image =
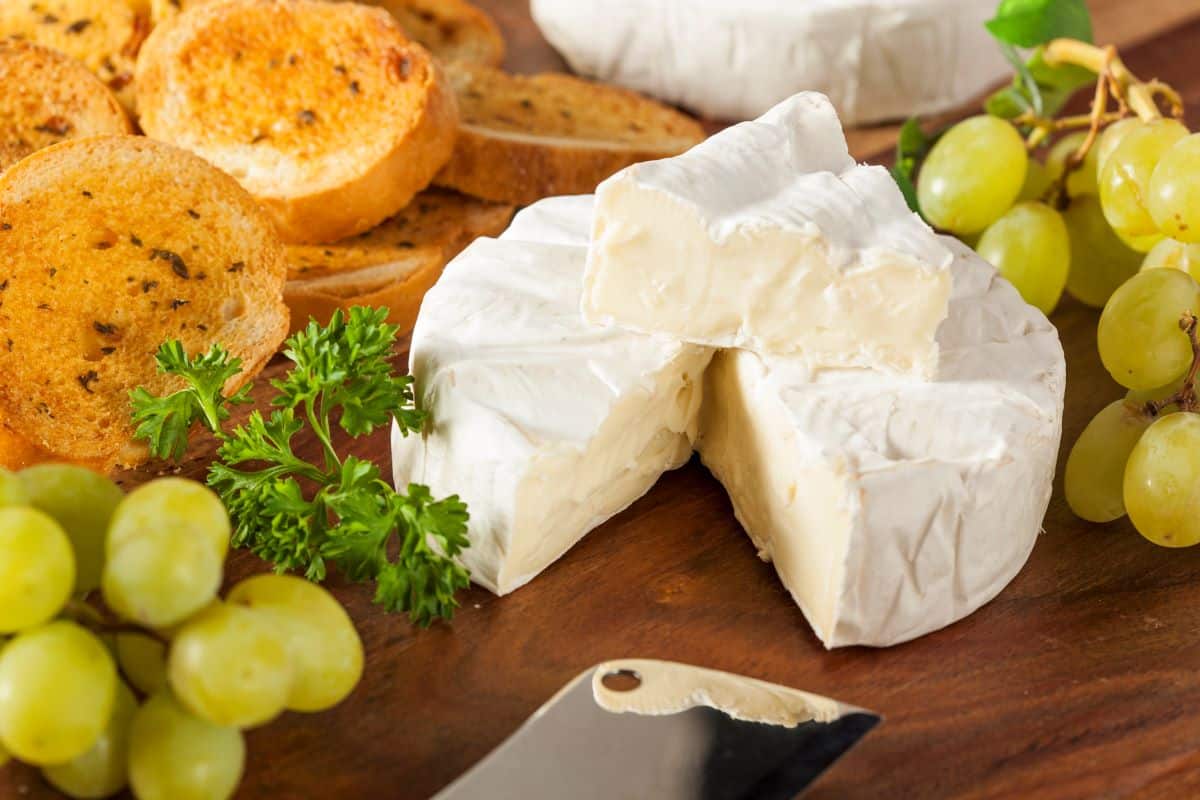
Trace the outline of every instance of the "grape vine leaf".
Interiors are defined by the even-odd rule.
[[[1017,47],[1030,48],[1045,44],[1056,38],[1073,38],[1091,43],[1093,38],[1092,21],[1085,0],[1001,0],[994,18],[985,24],[993,36],[1003,43]]]
[[[920,210],[915,184],[915,177],[920,164],[938,137],[938,133],[932,136],[925,133],[918,118],[912,117],[905,122],[899,132],[894,166],[890,170],[910,209],[919,214]]]
[[[1039,116],[1055,116],[1078,90],[1094,83],[1097,77],[1086,69],[1073,65],[1049,65],[1044,60],[1042,48],[1036,49],[1027,61],[1021,61],[1019,54],[1010,45],[1002,45],[1006,55],[1014,65],[1015,75],[1012,84],[992,94],[985,103],[985,109],[991,115],[1006,119],[1014,119],[1029,111]]]

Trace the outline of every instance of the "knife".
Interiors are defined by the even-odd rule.
[[[583,672],[542,707],[504,743],[435,797],[439,800],[507,800],[651,798],[658,800],[730,800],[737,798],[780,800],[797,796],[880,722],[880,716],[832,699],[736,675],[671,662],[632,659],[604,663]]]

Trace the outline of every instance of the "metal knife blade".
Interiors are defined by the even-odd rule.
[[[482,761],[436,796],[438,800],[537,800],[568,797],[577,800],[612,800],[616,798],[655,798],[659,800],[732,800],[736,798],[782,800],[796,796],[881,721],[878,715],[831,699],[731,674],[668,662],[645,660],[623,660],[601,664],[582,673],[542,707],[521,728]]]

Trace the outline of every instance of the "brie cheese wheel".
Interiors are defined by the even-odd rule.
[[[731,127],[677,157],[632,165],[598,187],[582,307],[585,319],[716,347],[739,347],[763,353],[795,354],[811,367],[868,367],[925,377],[932,376],[937,364],[936,330],[946,316],[951,284],[951,252],[919,217],[911,212],[890,174],[883,167],[858,166],[848,153],[840,122],[827,97],[803,92],[779,104],[760,119]]]
[[[703,375],[712,351],[670,339],[589,325],[582,320],[579,309],[592,197],[546,200],[517,215],[511,229],[498,239],[479,239],[453,261],[425,299],[413,334],[410,358],[419,406],[431,413],[431,427],[421,435],[392,435],[395,484],[426,483],[437,497],[457,494],[469,505],[469,546],[462,557],[474,581],[501,595],[524,585],[590,531],[646,493],[663,473],[689,460],[697,430]]]
[[[699,451],[704,462],[728,490],[738,518],[765,559],[773,561],[782,580],[825,646],[896,644],[960,620],[997,594],[1017,573],[1031,552],[1048,504],[1061,432],[1065,361],[1055,328],[988,265],[963,246],[952,243],[957,253],[949,315],[939,330],[940,356],[934,381],[925,382],[863,370],[826,370],[812,377],[802,362],[743,351],[719,352],[706,374]]]
[[[935,113],[960,106],[1012,72],[983,24],[995,14],[996,0],[658,0],[531,0],[532,15],[544,34],[576,72],[641,91],[717,119],[741,120],[755,117],[799,90],[817,90],[831,97],[847,124],[862,124]]]

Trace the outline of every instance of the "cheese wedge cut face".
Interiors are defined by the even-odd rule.
[[[860,644],[886,646],[915,638],[964,617],[996,595],[1022,568],[1039,532],[1048,503],[1061,432],[1065,363],[1056,330],[986,263],[956,242],[946,243],[956,251],[949,315],[938,331],[940,357],[932,383],[862,370],[828,370],[811,377],[804,362],[740,351],[719,352],[707,372],[698,452],[730,494],[737,516],[765,559],[770,560],[826,647]]]
[[[438,497],[457,493],[470,506],[469,547],[463,559],[474,581],[501,595],[523,586],[590,531],[646,493],[663,473],[689,460],[697,430],[703,375],[712,351],[670,339],[586,324],[579,311],[592,197],[548,199],[519,214],[510,229],[498,239],[479,239],[454,260],[426,297],[414,331],[410,358],[420,407],[431,413],[432,425],[421,435],[392,435],[395,484],[426,483]]]
[[[946,314],[951,285],[951,252],[908,207],[888,172],[882,167],[857,166],[849,156],[839,120],[825,96],[803,92],[777,106],[760,119],[725,130],[680,156],[632,166],[604,182],[598,189],[582,309],[587,321],[666,335],[705,346],[743,348],[769,354],[794,355],[809,368],[865,367],[929,378],[938,364],[935,335]]]

